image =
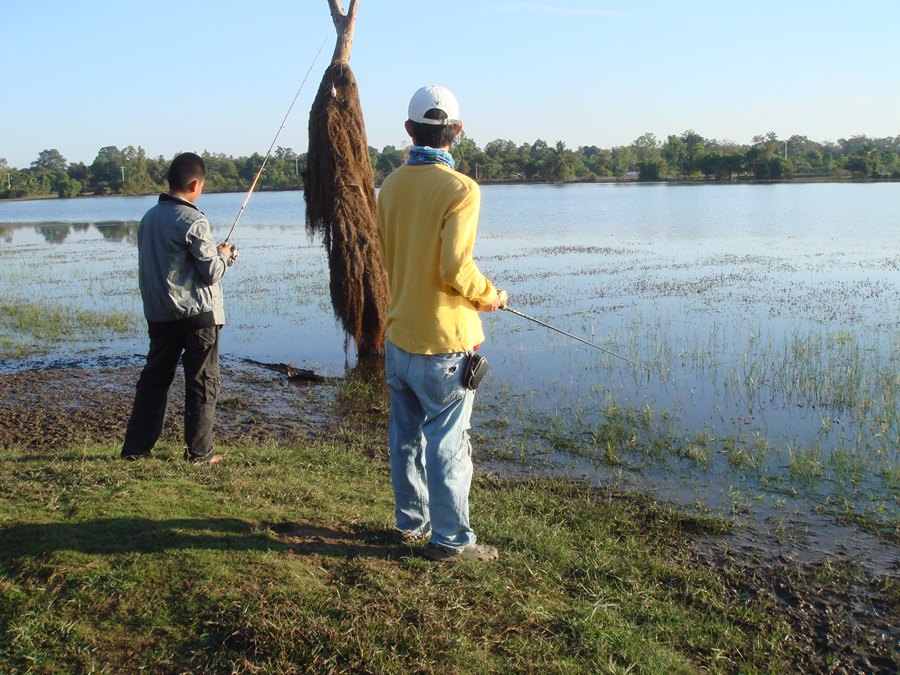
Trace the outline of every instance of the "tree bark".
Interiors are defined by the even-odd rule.
[[[349,63],[352,46],[356,15],[358,6],[357,0],[351,0],[346,14],[342,9],[340,0],[328,0],[332,18],[337,34],[336,46],[332,58],[332,65],[343,63]]]

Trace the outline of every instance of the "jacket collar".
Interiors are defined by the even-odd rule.
[[[169,193],[161,193],[159,197],[158,203],[174,203],[190,207],[198,211],[200,211],[198,207],[190,202],[181,198],[176,196]]]

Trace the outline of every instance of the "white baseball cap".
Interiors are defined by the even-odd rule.
[[[410,101],[408,111],[408,119],[415,122],[433,125],[461,124],[459,106],[454,94],[446,88],[438,85],[429,85],[416,91]],[[438,109],[446,114],[446,119],[432,119],[425,116],[427,112],[434,109]]]

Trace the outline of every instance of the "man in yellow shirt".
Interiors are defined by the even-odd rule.
[[[474,181],[455,170],[449,146],[462,129],[457,100],[448,89],[434,85],[419,89],[411,99],[405,127],[414,144],[407,163],[387,176],[378,195],[377,226],[382,256],[389,280],[391,301],[387,316],[386,376],[391,398],[389,442],[398,539],[409,543],[430,539],[423,555],[433,560],[456,559],[494,560],[499,556],[495,547],[478,544],[469,522],[468,498],[473,469],[468,431],[475,391],[465,384],[466,369],[484,337],[479,312],[495,311],[501,307],[501,293],[482,275],[472,258],[480,205],[480,189]]]

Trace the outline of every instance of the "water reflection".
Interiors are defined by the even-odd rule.
[[[46,223],[35,228],[35,232],[40,233],[47,243],[60,244],[64,243],[70,233],[70,225],[58,223]]]
[[[120,242],[124,241],[136,245],[137,243],[137,232],[140,221],[109,221],[94,224],[96,228],[106,241]]]
[[[99,239],[93,234],[98,232],[102,240],[115,243],[125,243],[136,246],[139,220],[108,220],[95,222],[42,222],[38,223],[14,222],[0,224],[0,240],[7,244],[20,244],[37,243],[40,239],[49,244],[64,244],[72,235],[78,235],[80,239]],[[30,241],[29,231],[39,236],[37,240]]]

